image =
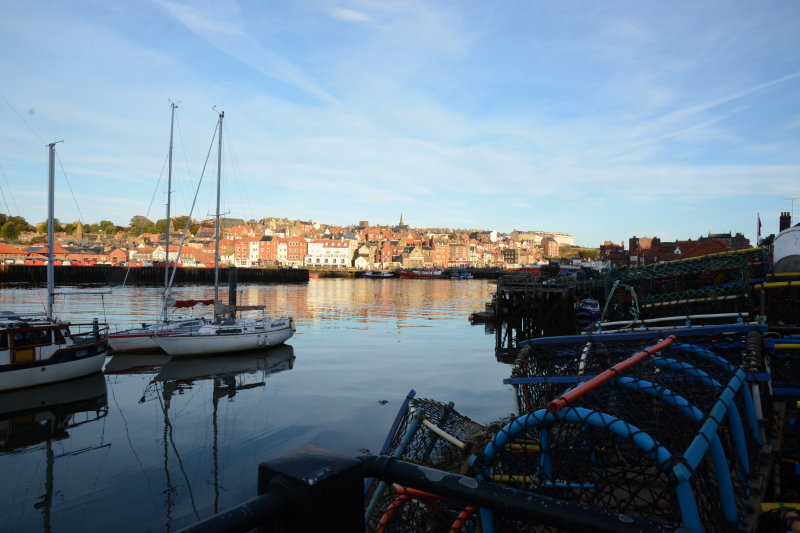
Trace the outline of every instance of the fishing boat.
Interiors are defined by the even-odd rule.
[[[0,311],[0,392],[69,380],[99,372],[103,366],[108,349],[108,327],[96,319],[91,323],[73,324],[56,318],[53,311],[55,294],[54,259],[54,177],[55,143],[50,143],[49,148],[48,227],[47,297],[46,314],[16,313],[12,311]]]
[[[445,273],[440,269],[415,269],[413,270],[401,270],[399,276],[404,279],[446,279]]]
[[[219,299],[219,281],[220,201],[222,154],[222,140],[224,112],[220,112],[218,123],[218,157],[215,229],[215,255],[214,316],[213,321],[204,324],[194,331],[165,335],[155,335],[151,337],[156,344],[168,354],[178,356],[221,354],[253,350],[281,344],[293,336],[295,328],[292,317],[277,317],[244,318],[236,316],[237,311],[254,310],[264,310],[264,306],[235,306],[235,286],[229,287],[229,305],[222,304]],[[236,271],[229,268],[229,275]]]
[[[450,278],[456,280],[465,280],[474,279],[474,277],[470,272],[466,271],[455,271],[451,273]]]
[[[114,352],[140,351],[155,351],[160,349],[151,337],[158,335],[166,335],[186,332],[196,330],[206,322],[202,317],[190,316],[180,316],[168,317],[168,310],[169,304],[174,302],[170,296],[170,264],[169,255],[171,227],[170,211],[171,201],[171,190],[174,117],[177,104],[171,103],[171,118],[168,166],[167,198],[166,207],[165,259],[164,264],[165,272],[163,302],[160,321],[152,323],[142,323],[140,327],[131,328],[109,334],[109,345]]]

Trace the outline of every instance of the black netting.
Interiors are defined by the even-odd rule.
[[[767,266],[765,249],[751,249],[690,259],[665,262],[641,267],[611,271],[606,278],[606,310],[602,320],[609,322],[680,316],[727,313],[751,313],[757,310],[750,295],[750,282],[765,278]]]
[[[764,292],[764,302],[765,310],[770,326],[778,326],[782,327],[789,326],[800,327],[800,281],[796,280],[790,281],[781,281],[785,278],[780,278],[776,277],[773,281],[763,284],[756,285],[756,289]]]
[[[469,468],[469,456],[490,438],[489,429],[454,410],[452,405],[426,399],[412,399],[385,453],[412,462],[453,473],[466,473]],[[448,531],[468,505],[461,503],[384,483],[372,483],[366,494],[368,510],[367,531]],[[470,514],[470,518],[463,518],[464,531],[475,531],[476,518]]]
[[[661,333],[576,336],[532,341],[525,346],[516,361],[511,381],[516,391],[524,425],[508,424],[484,454],[484,475],[494,481],[510,483],[521,488],[677,526],[683,524],[683,512],[676,499],[678,484],[674,467],[676,463],[685,463],[693,500],[704,528],[710,531],[735,530],[741,522],[749,497],[749,483],[759,466],[762,433],[757,422],[753,393],[763,402],[765,389],[745,382],[746,373],[763,372],[761,338],[755,326],[736,326],[677,330]],[[668,347],[645,355],[639,363],[612,375],[606,383],[568,402],[554,415],[545,408],[569,390],[672,334],[676,336]],[[682,457],[700,443],[706,448],[694,466],[686,463]],[[713,464],[710,448],[719,448],[724,466]],[[710,421],[717,423],[713,432],[701,430]],[[730,409],[720,402],[730,393]]]

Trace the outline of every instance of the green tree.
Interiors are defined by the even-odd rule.
[[[189,217],[184,215],[172,219],[172,233],[182,233],[185,229],[187,225],[187,222],[189,222],[189,231],[192,235],[196,235],[200,225],[194,221],[190,221]]]
[[[102,233],[107,234],[115,233],[117,230],[117,226],[113,222],[106,220],[102,220],[97,224],[98,228],[98,233]]]
[[[0,229],[0,237],[9,240],[16,240],[21,232],[26,231],[33,231],[34,229],[23,217],[17,216],[7,217],[7,218]]]
[[[36,229],[37,233],[42,234],[46,233],[48,229],[48,222],[44,221],[37,224]],[[59,231],[60,223],[56,217],[54,220],[54,231]]]
[[[140,215],[136,215],[130,219],[130,227],[129,232],[133,235],[137,236],[147,232],[151,232],[155,225],[153,221],[144,216]]]
[[[70,223],[65,226],[64,231],[65,231],[67,235],[72,235],[76,232],[77,228],[76,224],[72,223]]]
[[[583,260],[596,259],[599,255],[599,250],[591,249],[584,249],[579,251],[579,255]]]

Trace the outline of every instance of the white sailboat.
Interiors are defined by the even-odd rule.
[[[220,187],[221,181],[222,151],[222,139],[224,112],[220,112],[218,123],[218,160],[215,235],[215,258],[214,319],[212,323],[204,324],[195,331],[185,333],[166,335],[154,335],[152,339],[166,354],[181,356],[220,354],[253,350],[281,344],[293,336],[295,329],[292,317],[236,318],[236,311],[265,308],[261,306],[249,306],[223,305],[219,300]]]
[[[169,255],[171,224],[170,212],[174,119],[176,104],[171,101],[171,115],[170,138],[168,161],[167,201],[166,206],[165,263],[165,274],[163,303],[160,321],[153,323],[142,323],[141,327],[131,328],[109,334],[109,345],[114,352],[146,351],[154,351],[159,350],[159,346],[153,341],[153,336],[183,333],[197,329],[205,323],[203,317],[189,316],[181,316],[167,317],[167,311],[168,303],[170,302]]]
[[[4,391],[69,380],[98,372],[102,369],[108,349],[108,327],[95,319],[92,323],[74,324],[56,318],[53,311],[55,294],[54,261],[54,179],[55,143],[50,143],[49,148],[47,291],[48,295],[46,315],[0,311],[0,391]]]

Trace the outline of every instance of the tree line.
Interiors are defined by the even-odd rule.
[[[119,226],[108,220],[102,220],[96,223],[82,224],[82,233],[103,234],[116,234],[121,232],[129,236],[138,236],[144,233],[153,233],[160,234],[166,232],[166,218],[153,221],[142,215],[137,215],[132,217],[128,226]],[[37,235],[27,241],[31,243],[46,242],[47,221],[32,225],[22,216],[10,216],[0,212],[0,239],[11,241],[17,241],[22,233],[35,232]],[[171,233],[182,233],[188,224],[190,233],[194,236],[202,225],[188,218],[188,216],[171,217]],[[61,224],[56,218],[54,222],[55,231],[62,231],[69,235],[74,235],[79,229],[78,223]]]

